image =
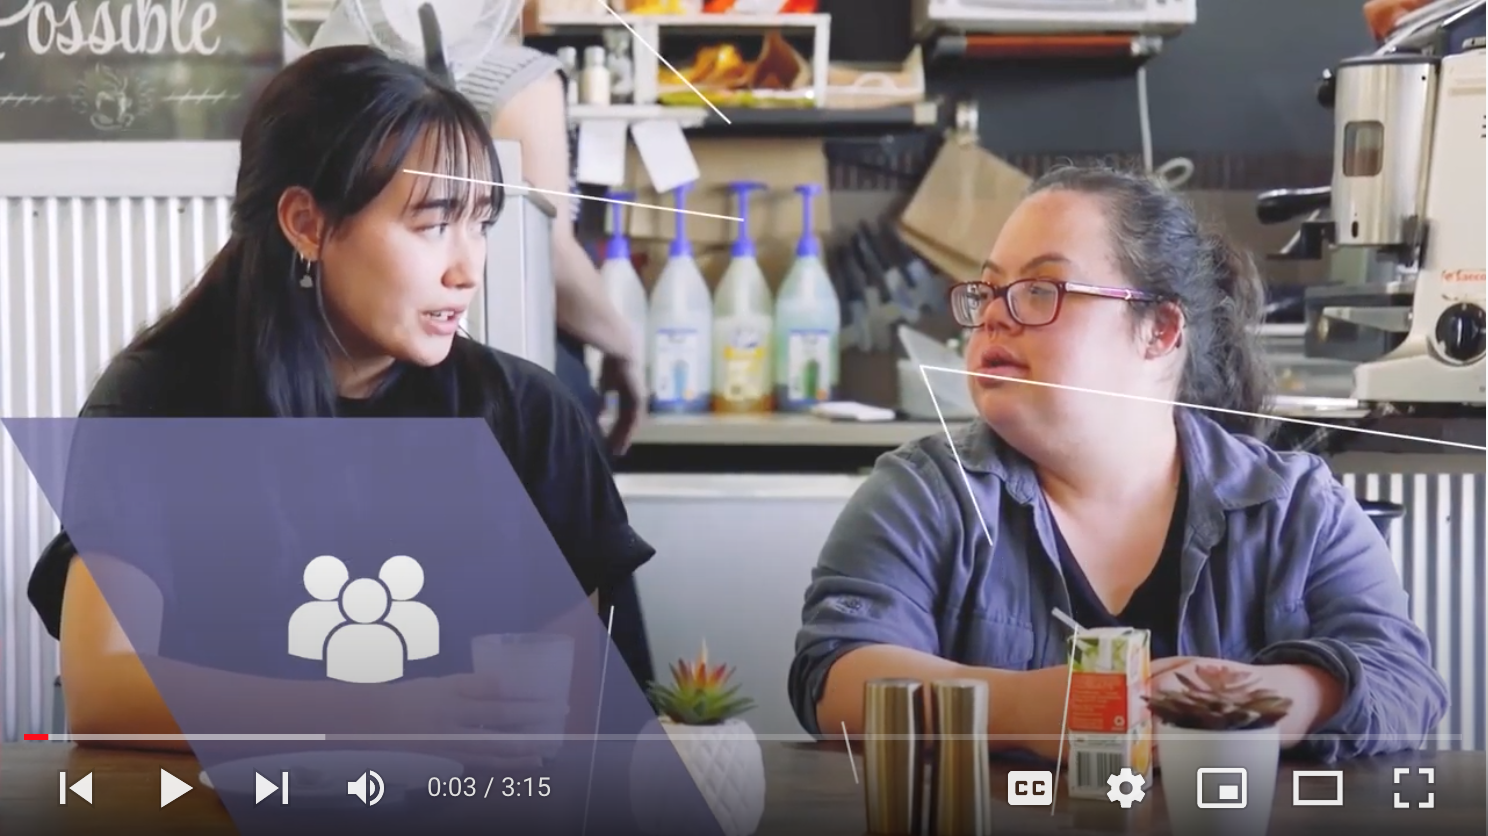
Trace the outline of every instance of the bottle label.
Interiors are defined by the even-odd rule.
[[[683,403],[692,401],[700,397],[699,384],[700,335],[695,329],[658,329],[655,334],[655,350],[652,371],[652,390],[655,400],[660,403]]]
[[[832,363],[831,348],[831,333],[826,330],[791,331],[788,337],[786,364],[787,373],[786,388],[787,398],[791,401],[827,401],[830,397]]]
[[[723,377],[721,391],[724,400],[734,402],[753,402],[761,400],[768,394],[767,366],[767,335],[758,329],[748,325],[741,325],[728,329],[723,348]]]

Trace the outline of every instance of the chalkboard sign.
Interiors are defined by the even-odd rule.
[[[86,141],[236,140],[255,96],[284,63],[284,13],[281,0],[0,0],[0,141]]]

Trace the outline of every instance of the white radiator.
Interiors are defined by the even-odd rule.
[[[104,364],[142,328],[181,297],[226,240],[238,152],[237,143],[0,144],[0,417],[68,417],[76,415]],[[51,730],[56,648],[25,596],[33,562],[58,529],[58,521],[7,434],[0,431],[0,740],[15,740],[23,733]],[[552,284],[547,249],[550,234],[543,211],[522,195],[508,192],[507,208],[490,233],[486,282],[467,322],[474,337],[551,369],[554,354]],[[520,154],[515,145],[498,143],[505,177],[520,183]]]
[[[237,155],[236,143],[168,143],[112,144],[0,144],[0,417],[75,416],[101,368],[141,327],[180,297],[224,240]],[[25,587],[33,562],[57,529],[58,521],[8,436],[0,444],[0,681],[3,739],[48,728],[57,649],[26,600]]]
[[[0,354],[0,417],[75,416],[103,365],[148,321],[181,296],[226,238],[229,200],[196,196],[183,198],[7,198],[0,201]],[[4,600],[0,607],[0,631],[7,639],[0,653],[3,675],[6,737],[19,725],[25,730],[41,728],[54,647],[25,601],[24,586],[31,563],[58,528],[56,518],[9,440],[0,449],[0,519],[0,553],[3,557]]]
[[[1447,682],[1452,703],[1433,741],[1435,748],[1483,750],[1488,747],[1488,717],[1484,717],[1488,694],[1488,589],[1488,561],[1485,557],[1485,477],[1481,474],[1384,474],[1342,473],[1342,483],[1362,499],[1392,502],[1406,507],[1405,517],[1393,524],[1390,536],[1393,560],[1410,595],[1412,618],[1428,633],[1434,651],[1434,666]]]

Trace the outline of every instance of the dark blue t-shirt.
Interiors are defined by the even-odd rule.
[[[1114,627],[1129,627],[1149,630],[1151,659],[1178,656],[1177,642],[1181,591],[1181,560],[1183,530],[1186,518],[1187,481],[1184,477],[1180,482],[1175,506],[1161,554],[1151,573],[1135,591],[1127,604],[1119,614],[1112,614],[1094,591],[1057,524],[1054,528],[1060,563],[1070,597],[1073,619],[1085,628]]]
[[[311,558],[333,553],[352,579],[377,577],[384,562],[396,555],[416,555],[425,567],[419,601],[444,602],[440,615],[444,647],[437,658],[410,663],[408,674],[431,676],[470,669],[469,639],[482,634],[531,632],[594,592],[628,576],[655,553],[631,528],[592,418],[553,375],[524,360],[482,347],[481,379],[456,381],[461,387],[484,386],[496,406],[491,420],[416,421],[460,417],[459,397],[430,370],[404,369],[370,399],[340,402],[342,417],[401,420],[364,422],[253,422],[246,435],[224,435],[231,421],[82,421],[73,443],[68,504],[91,506],[61,510],[65,528],[79,513],[92,519],[95,535],[129,553],[118,556],[151,579],[164,600],[159,654],[166,658],[277,677],[324,678],[324,664],[288,655],[285,625],[298,604],[309,601],[303,572]],[[227,418],[201,363],[154,351],[122,354],[108,366],[82,411],[82,418]],[[60,638],[61,606],[69,564],[78,549],[64,530],[35,566],[28,593],[50,634]],[[351,446],[350,456],[327,468],[306,464],[326,457],[328,446]],[[356,439],[328,425],[355,428]],[[82,550],[96,549],[76,531]]]

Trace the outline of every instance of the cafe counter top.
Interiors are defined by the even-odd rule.
[[[107,834],[234,833],[231,820],[215,794],[198,783],[198,766],[190,756],[79,747],[56,742],[7,744],[0,749],[0,833],[14,834]],[[1488,823],[1484,812],[1488,779],[1483,752],[1419,752],[1329,766],[1284,762],[1278,781],[1269,836],[1347,832],[1354,836],[1408,832],[1438,836],[1482,836]],[[767,778],[767,807],[757,836],[861,836],[865,833],[861,753],[851,762],[843,746],[766,742],[762,744]],[[1060,795],[1054,808],[1007,805],[1008,771],[1028,768],[994,760],[991,776],[994,832],[998,836],[1021,834],[1168,834],[1160,779],[1130,811],[1106,801],[1072,801]],[[1343,806],[1297,806],[1292,803],[1295,771],[1337,769],[1342,773]],[[68,784],[92,773],[92,804],[73,797],[66,806],[59,804],[59,772]],[[194,787],[165,808],[160,806],[161,769]],[[458,821],[441,824],[437,811],[421,821],[420,829],[431,834],[463,831]],[[589,827],[594,836],[630,830],[607,822]],[[1316,790],[1304,790],[1304,800],[1316,797]],[[500,833],[487,822],[482,832]],[[1420,806],[1429,796],[1432,807]]]
[[[629,454],[616,463],[622,471],[688,473],[849,473],[871,466],[877,456],[911,441],[946,432],[939,420],[839,421],[808,415],[773,414],[753,415],[704,414],[700,415],[650,415],[642,421]],[[1369,416],[1363,409],[1322,409],[1277,405],[1272,445],[1280,449],[1303,449],[1346,462],[1346,470],[1374,469],[1387,472],[1482,473],[1488,422],[1483,413],[1428,417],[1405,415]],[[948,422],[959,428],[967,419]]]

